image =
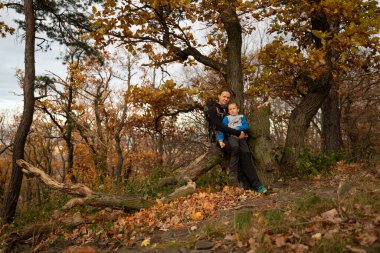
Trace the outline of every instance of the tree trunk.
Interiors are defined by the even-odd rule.
[[[270,105],[262,107],[254,112],[250,118],[249,145],[252,153],[259,177],[265,184],[271,183],[275,181],[279,176],[279,168],[274,155],[271,137],[270,136],[270,122],[269,118],[270,112]]]
[[[300,103],[294,108],[291,114],[289,122],[284,152],[280,163],[283,174],[290,175],[296,175],[296,161],[299,156],[304,150],[304,144],[306,133],[312,119],[318,110],[321,106],[325,98],[328,96],[330,87],[327,80],[327,84],[314,91],[309,92],[306,96],[302,98]]]
[[[114,132],[115,145],[117,153],[117,160],[116,173],[116,177],[117,179],[121,179],[123,167],[124,159],[121,142],[121,134],[124,127],[126,123],[127,114],[128,108],[126,104],[125,105],[124,103],[121,117],[118,122],[115,133]],[[129,92],[130,80],[130,72],[131,70],[129,68],[128,77],[128,90]]]
[[[76,183],[77,181],[76,176],[75,176],[73,171],[74,163],[74,145],[72,142],[72,134],[74,127],[75,122],[74,121],[72,113],[73,91],[72,85],[74,82],[72,75],[70,78],[70,85],[68,91],[67,111],[66,116],[67,121],[66,122],[66,127],[64,137],[66,143],[67,149],[67,172],[70,176],[70,179],[72,183]]]
[[[340,122],[340,109],[339,105],[340,101],[338,92],[339,86],[337,83],[334,83],[332,87],[328,96],[324,102],[322,106],[322,150],[324,153],[339,152],[342,146],[342,142]]]
[[[226,69],[224,75],[226,79],[227,84],[232,90],[235,94],[234,101],[242,108],[244,102],[243,93],[244,91],[242,65],[242,61],[241,57],[242,51],[242,28],[240,23],[239,18],[234,7],[230,6],[221,14],[221,19],[223,23],[226,30],[228,39],[227,46],[227,64]]]
[[[309,73],[301,73],[300,78],[308,88],[307,94],[303,97],[298,105],[294,109],[291,114],[289,122],[284,152],[280,163],[284,174],[295,175],[296,173],[296,161],[304,149],[304,144],[306,133],[312,119],[322,105],[324,101],[329,94],[333,80],[332,70],[333,68],[333,64],[331,59],[337,57],[334,51],[326,51],[326,54],[324,58],[324,63],[315,67],[315,72],[322,71],[317,79],[311,78]],[[334,33],[334,29],[333,24],[330,24],[328,19],[323,10],[315,10],[311,16],[311,28],[318,31]],[[314,46],[318,49],[322,48],[323,42],[321,38],[313,35]]]
[[[122,151],[120,134],[118,131],[114,136],[116,149],[117,153],[117,163],[115,173],[115,175],[117,179],[121,179],[122,171],[123,167],[124,159]]]
[[[164,143],[162,129],[158,130],[157,131],[157,149],[157,163],[160,167],[164,165]]]
[[[33,119],[35,98],[34,95],[35,69],[35,22],[33,2],[32,0],[24,0],[24,10],[26,26],[25,45],[25,74],[23,91],[24,93],[24,104],[22,117],[15,136],[12,160],[12,173],[7,193],[4,202],[2,212],[2,217],[0,223],[10,223],[13,221],[21,188],[23,174],[20,167],[17,165],[16,160],[24,158],[24,149],[26,141]]]
[[[96,123],[97,133],[98,141],[97,139],[98,145],[96,146],[97,150],[97,151],[94,155],[94,159],[95,167],[98,169],[99,173],[99,181],[102,185],[105,181],[105,179],[107,172],[108,165],[107,160],[107,144],[105,141],[106,138],[104,138],[102,122],[103,119],[100,114],[100,107],[104,105],[103,102],[102,96],[103,92],[101,91],[101,87],[98,87],[94,102],[94,107]]]

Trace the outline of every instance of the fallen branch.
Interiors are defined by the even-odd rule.
[[[67,210],[79,205],[87,205],[99,207],[108,207],[114,209],[135,209],[148,208],[157,202],[153,201],[149,201],[137,195],[126,195],[122,196],[106,194],[94,191],[85,185],[81,184],[69,184],[61,183],[52,178],[40,169],[30,164],[23,160],[18,160],[17,164],[21,167],[24,174],[29,177],[36,177],[46,185],[52,189],[57,190],[71,195],[80,196],[70,200],[63,206],[62,210]],[[53,232],[55,229],[64,225],[76,226],[85,222],[82,217],[78,218],[75,215],[66,219],[44,224],[37,224],[16,233],[5,234],[0,239],[0,253],[7,253],[11,251],[14,246],[33,237],[38,239],[41,235]],[[160,200],[162,203],[166,203],[193,193],[197,185],[188,178],[188,184],[177,189],[172,193],[164,197]]]
[[[52,178],[43,171],[36,167],[30,164],[23,160],[18,160],[17,163],[22,168],[22,172],[29,177],[36,177],[41,180],[44,184],[53,189],[61,191],[68,194],[82,197],[84,198],[77,198],[69,201],[63,208],[65,210],[69,209],[77,205],[81,205],[86,204],[91,206],[100,207],[109,207],[115,209],[136,209],[147,208],[153,205],[156,202],[146,200],[138,195],[125,195],[121,196],[117,195],[112,195],[94,191],[85,185],[81,184],[75,184],[73,185],[61,183]]]
[[[162,187],[171,184],[178,184],[181,180],[194,181],[199,177],[223,161],[223,156],[221,150],[215,146],[211,146],[209,151],[203,154],[196,159],[188,165],[180,168],[175,171],[175,176],[163,178],[158,184],[158,187]]]
[[[11,252],[14,247],[18,244],[31,238],[34,238],[32,247],[38,244],[42,235],[47,234],[54,232],[58,228],[64,226],[64,225],[77,226],[85,222],[81,215],[78,213],[74,215],[58,221],[41,224],[36,224],[32,226],[19,231],[8,234],[3,235],[0,239],[0,253],[6,253]]]
[[[153,205],[156,202],[146,200],[142,197],[138,195],[125,195],[121,196],[117,195],[112,195],[94,191],[85,185],[81,184],[69,184],[61,183],[52,178],[42,170],[30,164],[23,160],[18,160],[17,163],[22,168],[22,172],[29,177],[36,177],[42,181],[46,185],[52,189],[61,191],[68,194],[83,197],[81,198],[74,198],[70,200],[63,206],[62,210],[67,210],[79,205],[88,205],[98,207],[109,207],[113,209],[119,209],[123,210],[128,209],[136,209],[147,208]],[[188,172],[191,178],[186,177],[185,174],[190,165],[179,171],[179,175],[176,179],[178,183],[180,178],[188,179],[188,184],[177,189],[172,193],[162,199],[163,202],[168,202],[190,194],[194,192],[196,187],[195,183],[191,179],[197,177],[206,166],[208,168],[212,166],[216,159],[208,159],[203,156],[193,162],[203,169],[198,168]]]

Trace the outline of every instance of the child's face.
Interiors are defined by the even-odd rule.
[[[236,104],[230,104],[228,107],[229,114],[234,116],[237,115],[238,115],[239,111],[239,110]]]

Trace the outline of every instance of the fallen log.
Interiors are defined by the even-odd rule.
[[[30,164],[23,160],[18,160],[17,164],[21,167],[24,174],[29,177],[36,177],[51,189],[58,190],[71,195],[79,196],[82,198],[74,198],[68,201],[62,208],[64,210],[68,210],[78,205],[88,205],[96,207],[108,207],[114,209],[119,209],[123,210],[130,209],[136,209],[147,208],[156,203],[156,201],[144,199],[141,195],[113,195],[94,191],[85,185],[83,184],[69,184],[61,183],[52,178],[40,169]],[[192,180],[184,176],[185,172],[182,172],[183,177],[188,180],[188,184],[177,189],[172,193],[162,198],[161,201],[166,203],[195,192],[196,185]],[[189,174],[194,178],[194,175],[198,174],[200,170],[194,170],[197,171]],[[198,164],[204,164],[204,162]]]
[[[114,209],[119,209],[123,210],[130,209],[136,209],[147,208],[155,204],[156,201],[145,200],[142,196],[136,195],[123,195],[125,196],[112,195],[94,191],[85,185],[81,184],[69,184],[61,183],[52,178],[40,169],[30,164],[23,160],[18,160],[17,164],[21,167],[24,174],[29,177],[36,177],[40,180],[47,186],[52,189],[57,190],[72,195],[79,196],[79,198],[74,198],[68,201],[62,208],[63,210],[67,210],[79,205],[88,205],[98,207],[108,207]],[[84,223],[83,219],[74,216],[67,219],[41,224],[37,224],[15,233],[6,234],[0,237],[0,253],[5,253],[9,252],[19,243],[34,238],[38,241],[38,239],[41,235],[51,233],[57,228],[66,225],[75,226]],[[172,193],[160,199],[159,202],[166,203],[195,192],[196,184],[189,179],[188,184],[178,188]],[[59,214],[55,216],[60,216]]]
[[[73,216],[58,220],[59,221],[50,222],[42,224],[36,224],[32,226],[23,229],[19,231],[4,235],[0,237],[0,253],[7,253],[12,251],[14,247],[18,244],[33,238],[31,247],[34,248],[36,245],[38,248],[38,244],[42,235],[47,234],[54,232],[58,228],[64,226],[64,225],[77,226],[85,222],[81,215],[78,213]],[[36,249],[33,249],[34,253]]]
[[[91,206],[100,207],[109,207],[115,209],[136,209],[147,208],[153,205],[156,202],[154,201],[147,200],[142,197],[138,195],[125,195],[121,196],[117,195],[112,195],[94,191],[85,185],[81,184],[73,184],[73,185],[61,183],[52,178],[40,169],[30,164],[23,160],[18,160],[17,163],[22,168],[22,172],[29,177],[36,177],[40,180],[51,189],[58,190],[68,194],[83,197],[81,198],[76,198],[69,201],[63,208],[65,210],[69,209],[77,205],[81,205],[86,204]]]
[[[194,181],[199,177],[217,165],[222,163],[223,159],[223,155],[221,150],[215,146],[210,146],[209,151],[201,155],[188,165],[179,168],[175,171],[175,175],[170,177],[166,177],[161,179],[158,184],[158,187],[162,187],[171,184],[178,184],[181,180]]]

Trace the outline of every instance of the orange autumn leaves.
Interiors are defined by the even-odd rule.
[[[148,209],[140,211],[130,216],[120,218],[112,225],[119,230],[134,231],[134,234],[142,228],[150,227],[152,229],[157,228],[164,231],[170,229],[193,225],[198,221],[201,220],[216,216],[218,210],[225,209],[230,209],[240,205],[239,196],[246,195],[254,197],[255,193],[249,191],[245,192],[240,189],[228,187],[224,187],[222,192],[199,192],[192,195],[167,204],[158,204]]]

